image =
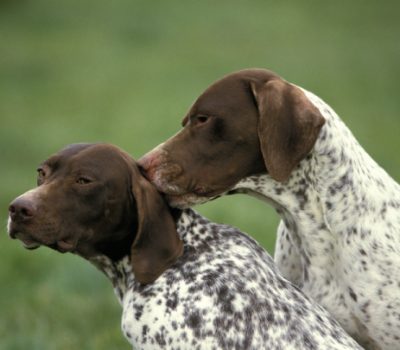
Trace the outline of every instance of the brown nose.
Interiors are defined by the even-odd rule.
[[[142,157],[138,160],[138,164],[139,168],[144,176],[149,180],[151,181],[154,175],[154,173],[159,165],[162,152],[158,150],[154,150],[149,152]]]
[[[17,198],[10,204],[9,209],[9,214],[12,221],[20,223],[25,222],[33,218],[33,217],[35,213],[35,209],[33,204],[32,201],[22,198]]]

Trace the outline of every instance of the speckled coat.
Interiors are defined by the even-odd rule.
[[[237,192],[252,194],[274,205],[283,218],[278,230],[275,260],[281,273],[331,312],[347,331],[369,349],[400,350],[400,186],[380,167],[370,157],[358,143],[349,130],[330,107],[319,98],[308,91],[303,90],[307,97],[320,111],[326,122],[311,153],[292,174],[288,182],[283,184],[274,180],[268,175],[254,176],[244,179],[235,186]]]
[[[264,249],[248,236],[231,227],[210,222],[189,208],[183,212],[177,223],[178,231],[184,243],[184,254],[172,267],[167,270],[153,283],[144,286],[137,283],[132,273],[128,256],[119,261],[112,261],[105,257],[99,256],[92,260],[112,281],[117,295],[123,307],[122,328],[125,335],[135,349],[280,349],[290,350],[313,349],[359,349],[358,346],[328,314],[325,310],[307,298],[295,287],[278,273],[273,261]]]

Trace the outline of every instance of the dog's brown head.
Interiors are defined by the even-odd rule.
[[[183,120],[183,129],[176,135],[147,154],[139,160],[148,177],[160,191],[166,193],[169,201],[173,206],[184,207],[205,201],[227,191],[243,178],[255,174],[268,172],[275,180],[283,182],[288,179],[292,171],[311,150],[324,123],[324,119],[317,109],[306,97],[301,89],[285,81],[270,71],[258,69],[248,69],[231,74],[211,85],[195,102]]]
[[[132,267],[136,277],[142,283],[148,283],[153,281],[181,255],[183,248],[176,231],[175,224],[169,209],[158,192],[140,173],[133,159],[126,153],[114,146],[107,144],[74,144],[65,148],[42,163],[38,170],[38,187],[16,198],[9,207],[9,223],[8,228],[10,236],[21,240],[26,248],[31,249],[44,245],[62,252],[73,252],[87,258],[103,253],[114,260],[121,259],[124,255],[131,254]]]

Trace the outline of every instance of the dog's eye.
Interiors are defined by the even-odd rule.
[[[198,125],[205,124],[208,120],[209,122],[210,117],[205,115],[196,115],[192,120],[193,123],[194,121],[194,124]]]
[[[37,171],[38,174],[37,179],[37,184],[39,187],[43,181],[46,175],[46,173],[43,168],[38,168]]]
[[[43,168],[38,168],[37,171],[39,177],[45,177],[46,175],[46,174]]]
[[[88,184],[92,182],[92,180],[86,177],[80,177],[76,180],[76,184],[77,183],[81,185],[83,185]]]

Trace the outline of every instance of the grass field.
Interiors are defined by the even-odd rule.
[[[215,1],[57,0],[9,0],[0,2],[0,217],[2,225],[0,241],[0,350],[130,349],[120,330],[121,311],[108,281],[89,264],[72,255],[62,255],[43,248],[33,252],[24,250],[18,242],[9,240],[6,233],[7,205],[14,197],[35,185],[36,165],[65,144],[82,141],[105,141],[115,143],[138,157],[177,131],[183,114],[200,92],[216,79],[232,71],[247,67],[264,67],[274,70],[287,79],[317,93],[335,108],[370,154],[396,179],[400,181],[400,96],[399,92],[400,70],[400,1],[343,1],[327,2],[306,0],[288,1]],[[212,220],[237,226],[251,234],[272,252],[278,218],[272,209],[254,199],[238,196],[221,199],[197,208]]]

